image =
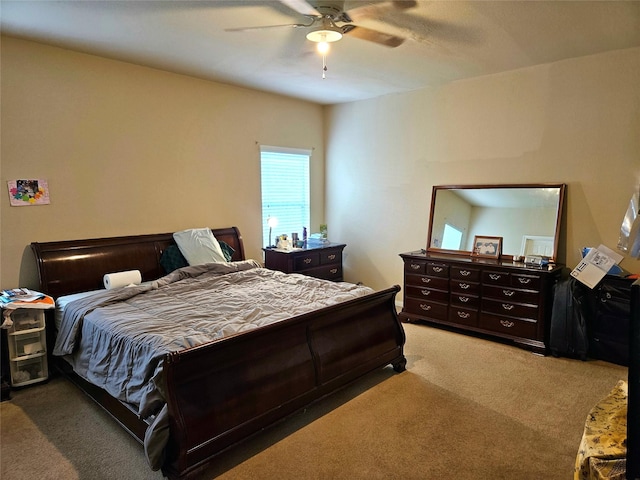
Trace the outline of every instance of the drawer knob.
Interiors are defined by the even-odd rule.
[[[512,310],[514,307],[514,305],[510,304],[505,304],[503,303],[502,305],[503,309],[507,310],[508,311]]]
[[[302,261],[306,264],[308,264],[312,262],[312,259],[310,258],[306,258]]]
[[[330,260],[334,260],[336,257],[336,255],[334,254],[330,254],[329,256],[328,254],[328,259]]]
[[[459,296],[458,298],[461,302],[465,303],[469,301],[470,298],[468,297],[463,296]]]
[[[426,284],[430,283],[431,279],[432,278],[425,277],[421,277],[421,281]]]
[[[457,314],[459,318],[461,318],[466,319],[470,317],[470,313],[466,312],[458,311]]]
[[[426,304],[420,304],[420,308],[423,310],[428,311],[431,309],[431,306]]]
[[[500,320],[501,325],[505,327],[510,328],[514,326],[516,324],[512,321],[502,320]]]
[[[503,276],[500,274],[489,274],[490,279],[494,280],[498,280]]]
[[[522,284],[528,284],[532,281],[530,280],[532,279],[523,277],[518,277],[519,282]]]
[[[421,291],[422,295],[425,296],[429,296],[431,292],[432,291],[424,289],[422,290]]]
[[[421,268],[421,265],[417,264],[410,264],[410,268],[415,269],[413,270],[417,270]]]
[[[444,270],[443,268],[438,266],[434,266],[433,268],[434,272],[439,273],[440,273]]]
[[[469,289],[470,287],[470,285],[465,283],[460,283],[459,285],[461,289]]]
[[[504,289],[503,292],[504,295],[508,297],[509,297],[513,296],[515,292],[512,290],[510,290]]]
[[[470,271],[462,270],[461,269],[460,274],[463,276],[468,276],[472,273]]]
[[[331,274],[336,274],[338,271],[338,269],[336,268],[332,269],[330,271]]]

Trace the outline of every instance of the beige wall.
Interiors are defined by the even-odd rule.
[[[314,149],[312,161],[312,222],[317,225],[324,220],[323,108],[315,104],[206,81],[11,38],[3,37],[1,55],[1,179],[0,288],[37,287],[37,277],[29,242],[135,234],[168,232],[191,227],[237,225],[242,232],[248,256],[261,260],[261,212],[259,151],[257,143]],[[45,206],[9,207],[6,181],[25,178],[48,179],[52,204]]]
[[[425,248],[432,186],[440,184],[551,182],[568,184],[564,253],[565,262],[572,268],[578,263],[580,247],[604,245],[616,249],[622,219],[632,195],[640,186],[640,47],[457,82],[444,86],[335,106],[327,108],[326,124],[327,192],[326,214],[330,238],[348,243],[345,264],[347,280],[364,282],[376,288],[402,283],[402,263],[398,253]],[[628,271],[640,273],[640,261],[626,257],[622,264]]]
[[[580,246],[604,244],[615,249],[622,217],[631,196],[640,183],[640,49],[614,52],[453,83],[446,86],[324,108],[310,103],[206,81],[19,40],[2,37],[1,180],[42,177],[49,181],[52,202],[49,206],[9,207],[7,190],[0,195],[0,288],[37,285],[35,268],[29,247],[29,242],[172,231],[188,227],[237,225],[243,232],[248,256],[261,259],[258,143],[314,149],[312,172],[312,231],[327,217],[330,239],[347,243],[345,263],[347,281],[363,281],[377,289],[402,282],[402,264],[398,253],[425,247],[432,184],[562,182],[569,184],[564,252],[568,266],[576,265]],[[623,267],[640,273],[640,261],[625,258]],[[327,156],[327,188],[324,192],[324,152]]]

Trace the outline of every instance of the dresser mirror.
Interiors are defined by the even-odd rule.
[[[433,187],[427,247],[427,251],[460,254],[471,254],[475,237],[502,237],[502,257],[516,257],[529,255],[546,256],[554,263],[558,252],[559,236],[566,184],[514,184],[512,185],[453,185]]]

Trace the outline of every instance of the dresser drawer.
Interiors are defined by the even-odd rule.
[[[484,270],[482,273],[482,283],[485,285],[496,285],[511,286],[511,281],[510,274],[502,271]]]
[[[499,314],[522,318],[530,319],[535,321],[538,317],[538,305],[523,305],[506,301],[502,301],[483,298],[481,306],[483,312]]]
[[[320,265],[320,256],[318,252],[309,252],[302,255],[294,257],[294,269],[296,272],[310,268]]]
[[[428,288],[414,286],[408,285],[406,288],[406,296],[411,297],[423,299],[427,299],[432,301],[444,303],[448,303],[449,299],[449,293],[446,291],[437,290]]]
[[[449,321],[458,324],[475,327],[478,325],[478,318],[479,314],[477,309],[471,309],[462,307],[455,305],[451,305],[449,309]]]
[[[444,304],[407,297],[405,300],[404,310],[410,313],[432,319],[446,321],[448,316],[448,306]]]
[[[449,266],[441,264],[427,263],[426,268],[426,274],[430,276],[440,277],[445,278],[449,278]]]
[[[490,314],[482,312],[480,316],[479,327],[491,331],[512,336],[532,339],[536,337],[536,332],[537,326],[536,322],[516,318]]]
[[[404,268],[405,272],[410,273],[420,274],[424,275],[426,272],[426,261],[417,260],[411,259],[407,259],[404,264]]]
[[[453,305],[463,306],[469,308],[473,308],[478,309],[480,305],[480,301],[478,296],[469,295],[458,293],[454,293],[452,292],[450,296],[450,303]]]
[[[320,264],[324,265],[327,264],[332,264],[336,263],[341,264],[342,260],[342,253],[340,249],[333,249],[335,250],[320,251]]]
[[[451,292],[466,294],[477,295],[480,293],[480,284],[461,280],[453,280],[453,278],[450,282],[450,288]]]
[[[518,288],[522,288],[526,289],[539,291],[541,284],[541,280],[540,276],[536,275],[515,274],[511,274],[511,286]]]
[[[414,286],[423,287],[434,288],[439,290],[448,291],[449,287],[449,282],[446,278],[430,277],[422,275],[416,275],[406,274],[405,282],[408,287],[410,285]]]
[[[539,292],[535,291],[522,290],[508,287],[488,286],[489,285],[483,287],[483,297],[504,301],[529,304],[538,305],[540,298]]]
[[[476,269],[469,268],[456,266],[450,266],[450,278],[464,281],[473,282],[480,282],[480,270]]]

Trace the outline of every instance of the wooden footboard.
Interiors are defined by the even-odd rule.
[[[395,312],[395,296],[400,287],[396,286],[383,291],[226,339],[172,354],[168,357],[165,368],[171,433],[163,473],[170,478],[184,478],[197,471],[223,450],[319,398],[337,390],[355,379],[375,369],[390,364],[398,371],[404,370],[406,362],[403,354],[404,332]]]

